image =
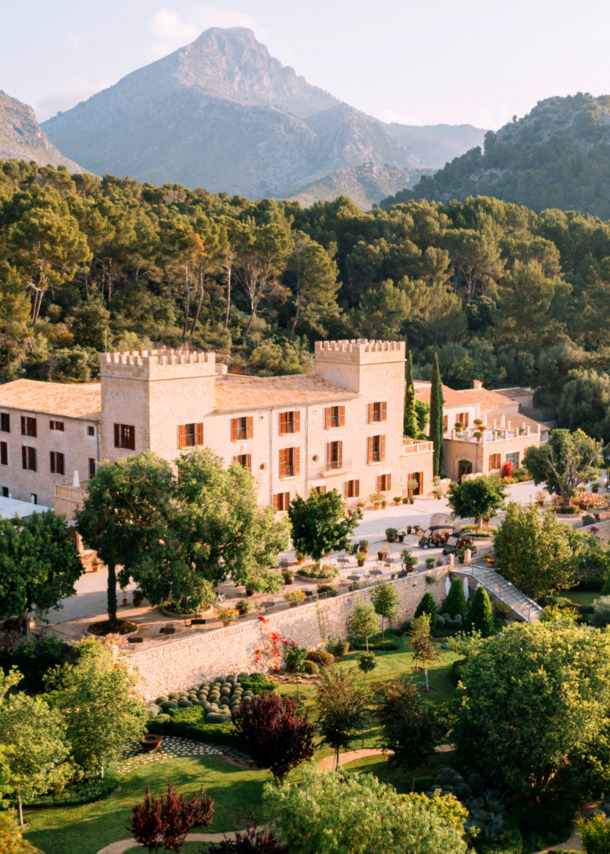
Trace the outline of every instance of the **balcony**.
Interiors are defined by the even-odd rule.
[[[414,455],[424,453],[429,453],[433,452],[433,441],[426,441],[416,440],[409,438],[403,438],[403,444],[402,455]]]
[[[320,474],[323,477],[331,477],[345,472],[353,468],[353,461],[350,459],[342,458],[338,460],[330,461],[325,463]]]

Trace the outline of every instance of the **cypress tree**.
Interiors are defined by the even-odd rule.
[[[406,370],[406,380],[404,410],[404,435],[411,438],[416,438],[418,430],[418,424],[415,406],[415,396],[413,378],[412,352],[408,351]]]
[[[464,592],[463,583],[458,577],[457,579],[452,580],[449,591],[442,604],[441,609],[441,613],[450,615],[452,618],[458,615],[466,616],[468,608]]]
[[[414,614],[413,620],[427,613],[430,617],[430,631],[432,632],[436,627],[436,619],[437,615],[436,604],[431,593],[425,593],[419,603]]]
[[[435,353],[432,375],[431,386],[430,409],[430,432],[429,437],[433,444],[433,475],[436,476],[440,475],[443,444],[443,405],[444,401],[442,387],[442,382],[437,354]]]
[[[469,632],[476,630],[480,632],[483,637],[488,637],[494,634],[494,627],[492,609],[491,603],[487,592],[483,586],[479,586],[476,591],[471,601],[466,620],[466,630]]]

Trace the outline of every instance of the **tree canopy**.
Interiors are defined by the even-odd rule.
[[[538,447],[534,446],[528,448],[524,458],[524,464],[533,477],[536,484],[544,483],[549,492],[561,497],[563,506],[568,506],[571,499],[575,497],[578,487],[597,476],[603,463],[602,451],[603,443],[588,436],[580,429],[573,432],[566,429],[556,429],[551,432],[548,442]]]
[[[504,506],[506,495],[506,487],[498,477],[491,475],[482,475],[462,482],[450,484],[448,502],[456,517],[463,519],[474,518],[479,528],[483,526],[483,518],[492,516],[498,510]]]
[[[357,525],[361,515],[357,510],[348,511],[337,490],[333,489],[326,492],[312,490],[308,498],[304,499],[299,495],[295,496],[288,509],[288,515],[292,528],[292,541],[297,552],[310,556],[318,562],[324,554],[345,549],[350,543],[350,537]]]

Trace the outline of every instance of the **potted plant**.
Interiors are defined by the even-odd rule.
[[[407,504],[410,502],[411,496],[409,495],[407,495],[402,498],[402,503],[406,505]]]
[[[407,535],[411,535],[412,530],[412,526],[410,525],[408,525],[406,529]]]
[[[382,509],[385,509],[387,505],[388,502],[386,498],[384,496],[381,501],[381,505]]]
[[[437,500],[441,500],[442,496],[442,492],[439,490],[434,490],[433,494],[434,496]]]
[[[370,496],[370,500],[373,505],[374,509],[377,510],[381,508],[382,502],[385,500],[382,494],[375,493]]]
[[[136,589],[133,594],[133,603],[135,607],[140,607],[144,598],[144,594],[140,589]]]
[[[479,428],[483,425],[483,420],[480,418],[476,418],[473,422],[476,427]]]
[[[293,584],[294,580],[294,574],[290,570],[286,568],[282,570],[282,577],[285,585],[289,585]]]
[[[363,552],[366,554],[368,553],[369,543],[369,541],[365,540],[361,540],[358,544],[358,551]]]
[[[393,501],[396,506],[400,505],[402,501],[402,496],[394,496]]]
[[[436,566],[439,567],[443,566],[443,559],[442,554],[438,554],[436,560]]]
[[[404,542],[405,532],[403,531],[399,531],[397,537],[399,543],[403,543]]]
[[[240,616],[245,616],[250,610],[251,604],[244,600],[239,600],[236,604],[236,609]]]
[[[464,426],[463,422],[459,421],[455,421],[454,428],[457,432],[461,432]]]
[[[413,532],[417,534],[420,533],[421,529],[420,525],[418,524],[416,524],[412,526],[412,528]]]
[[[425,560],[426,568],[431,570],[434,566],[436,558],[432,556],[428,556]]]
[[[386,559],[389,552],[387,545],[383,545],[378,551],[378,559],[380,560],[384,560]]]
[[[477,431],[474,432],[473,435],[477,442],[480,442],[482,438],[483,434],[482,432],[477,430]]]
[[[599,491],[600,486],[599,483],[593,483],[591,487],[591,492],[597,494]]]
[[[409,496],[409,498],[408,500],[410,505],[413,505],[415,500],[414,496]]]
[[[294,590],[284,595],[284,599],[290,603],[290,607],[295,607],[306,598],[306,593],[302,590]]]
[[[385,530],[386,538],[388,542],[395,542],[398,536],[398,529],[394,528],[389,528]]]
[[[417,558],[408,550],[406,549],[401,552],[401,562],[407,572],[411,572],[417,563]]]
[[[305,561],[306,555],[301,552],[296,552],[296,556],[297,564],[300,565]]]
[[[360,567],[363,567],[367,559],[367,552],[365,551],[358,551],[356,554],[357,565]]]
[[[542,491],[538,491],[535,496],[536,501],[540,507],[543,507],[545,502],[545,496],[543,492]]]
[[[222,621],[225,626],[227,626],[233,621],[237,619],[239,612],[236,608],[223,608],[219,613],[219,617]]]

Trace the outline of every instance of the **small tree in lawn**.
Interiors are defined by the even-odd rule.
[[[465,627],[468,632],[476,631],[480,633],[482,637],[489,637],[494,634],[494,628],[492,606],[488,594],[484,587],[480,584],[472,598],[466,619]]]
[[[23,839],[22,833],[14,810],[11,809],[0,812],[0,851],[4,854],[42,854],[42,852]]]
[[[350,537],[362,516],[360,510],[348,511],[337,489],[323,493],[314,489],[306,500],[297,494],[289,506],[288,515],[292,528],[292,539],[296,551],[310,556],[316,561],[321,559],[324,554],[345,549],[350,543]]]
[[[436,627],[436,622],[437,612],[435,600],[431,593],[425,593],[417,607],[414,614],[414,620],[425,614],[429,615],[430,619],[430,632],[434,631]]]
[[[144,802],[132,807],[132,814],[128,820],[127,827],[133,834],[136,841],[152,852],[157,852],[162,847],[173,852],[179,852],[185,843],[187,835],[193,828],[209,826],[213,818],[214,801],[206,795],[202,786],[199,794],[187,800],[183,794],[177,794],[171,782],[168,785],[167,796],[158,798],[151,795],[149,786],[147,784]]]
[[[372,604],[365,602],[357,602],[354,607],[354,611],[351,617],[348,619],[347,626],[349,634],[354,637],[361,637],[365,638],[366,644],[366,651],[369,652],[369,638],[379,631],[379,619]]]
[[[424,672],[425,684],[425,690],[429,693],[428,670],[429,664],[433,662],[437,655],[437,650],[432,640],[430,632],[431,619],[429,613],[423,613],[418,617],[414,618],[411,622],[409,633],[415,663],[420,662]]]
[[[118,757],[129,743],[140,739],[144,733],[148,714],[147,706],[136,693],[136,682],[130,671],[123,664],[114,664],[111,649],[95,640],[87,640],[77,646],[78,657],[75,663],[65,665],[50,674],[48,682],[55,685],[57,689],[51,696],[51,704],[61,711],[67,726],[66,734],[76,763],[87,771],[99,767],[102,777],[105,764],[113,758]]]
[[[549,493],[560,496],[564,507],[569,506],[571,499],[575,497],[579,487],[598,475],[600,469],[603,465],[603,443],[590,437],[581,430],[572,431],[565,429],[556,429],[551,432],[548,442],[538,447],[532,446],[527,449],[523,462],[537,485],[543,483]]]
[[[371,600],[376,614],[380,616],[382,620],[382,635],[385,639],[385,621],[393,619],[397,614],[400,601],[399,597],[394,586],[383,580],[373,591],[371,595]]]
[[[366,688],[366,674],[372,671],[377,665],[376,657],[374,653],[366,652],[362,652],[358,657],[358,668],[363,674],[363,687]]]
[[[449,488],[448,502],[456,517],[463,519],[474,518],[479,528],[483,526],[483,518],[491,516],[499,509],[503,507],[506,497],[506,487],[498,477],[484,475],[459,483],[452,483]]]
[[[305,664],[309,650],[305,647],[301,647],[293,641],[285,647],[285,662],[287,670],[296,674],[297,694],[297,700],[300,700],[300,688],[299,675],[305,670]]]
[[[281,697],[273,692],[266,692],[258,695],[257,701],[249,704],[243,703],[233,715],[234,730],[241,745],[252,757],[258,765],[271,771],[276,785],[281,784],[289,771],[303,761],[310,758],[314,753],[313,739],[315,728],[307,719],[307,715],[299,710],[297,702],[287,697]]]
[[[364,725],[367,703],[365,694],[356,684],[354,672],[342,669],[334,669],[326,668],[322,673],[317,691],[316,703],[318,726],[323,738],[323,742],[329,745],[335,752],[335,767],[338,767],[340,748],[346,749]]]
[[[467,613],[468,607],[465,595],[462,581],[456,578],[452,580],[449,591],[441,606],[441,613],[450,615],[452,617],[459,615],[465,617]]]
[[[19,693],[4,698],[0,704],[0,748],[2,748],[0,779],[2,783],[3,793],[15,794],[18,806],[19,825],[23,826],[23,803],[64,783],[73,771],[68,762],[69,749],[65,736],[65,726],[59,711],[50,708],[41,698]]]
[[[381,728],[381,745],[390,752],[388,763],[405,769],[411,774],[411,790],[415,785],[415,770],[424,764],[434,750],[437,740],[438,728],[434,710],[427,704],[422,701],[420,692],[413,681],[404,677],[378,684],[375,694],[375,713]]]

